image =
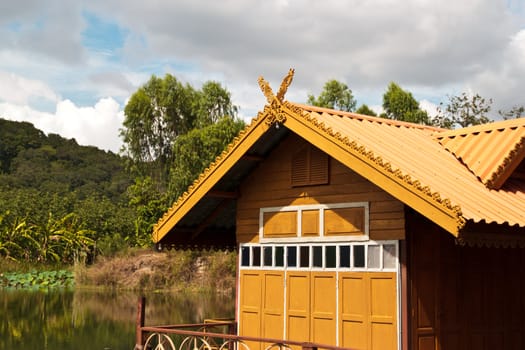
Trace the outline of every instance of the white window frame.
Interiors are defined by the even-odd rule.
[[[399,256],[399,244],[397,240],[380,240],[378,241],[357,242],[359,241],[336,242],[292,243],[278,243],[272,244],[250,243],[244,243],[239,245],[239,261],[238,266],[240,270],[271,270],[294,271],[345,271],[394,272],[398,272]],[[384,246],[394,245],[395,261],[394,267],[384,267]],[[368,267],[368,251],[370,246],[375,246],[379,247],[379,267]],[[364,267],[359,267],[354,266],[353,250],[355,246],[364,246]],[[350,267],[341,267],[340,246],[346,246],[350,247]],[[326,267],[326,247],[335,247],[335,267]],[[313,247],[322,247],[322,267],[317,267],[313,266]],[[308,247],[309,251],[309,262],[307,267],[300,267],[300,253],[301,247]],[[295,266],[288,266],[287,247],[296,247],[296,262]],[[270,267],[264,264],[264,248],[272,248],[272,262]],[[283,247],[283,266],[276,266],[276,247]],[[260,251],[260,265],[254,266],[253,262],[253,249],[257,247]],[[242,255],[244,249],[250,249],[248,266],[243,266]]]

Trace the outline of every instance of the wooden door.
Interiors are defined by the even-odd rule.
[[[397,299],[396,274],[392,272],[348,272],[339,274],[339,307],[340,313],[339,332],[340,346],[358,349],[397,349]]]

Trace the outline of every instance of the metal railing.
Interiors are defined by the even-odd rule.
[[[276,339],[236,335],[236,322],[231,320],[217,319],[213,319],[207,320],[203,323],[153,326],[145,326],[145,298],[141,298],[138,304],[137,313],[136,336],[136,342],[134,350],[251,350],[250,344],[257,343],[262,345],[256,347],[265,350],[289,350],[301,348],[301,350],[316,350],[320,349],[333,350],[352,350],[352,349],[323,344]]]

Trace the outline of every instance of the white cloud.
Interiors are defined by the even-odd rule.
[[[504,53],[512,46],[511,39],[525,24],[525,19],[508,9],[508,4],[502,0],[466,0],[459,3],[455,0],[409,0],[400,2],[379,0],[344,2],[338,1],[292,0],[256,1],[234,0],[212,3],[203,0],[160,2],[146,6],[139,0],[129,0],[124,8],[118,0],[90,1],[91,12],[112,13],[118,24],[130,30],[125,52],[138,64],[156,59],[179,64],[182,68],[176,71],[196,70],[206,77],[221,74],[229,87],[246,86],[257,94],[256,78],[262,74],[270,81],[279,82],[290,67],[296,68],[296,78],[290,91],[316,93],[329,78],[343,81],[358,95],[364,95],[359,91],[366,91],[365,101],[369,104],[379,104],[384,90],[390,81],[395,81],[422,98],[438,101],[443,99],[443,92],[453,95],[478,78],[513,59]],[[306,100],[306,94],[295,100]],[[523,59],[518,65],[525,67]],[[246,108],[251,110],[252,100]]]
[[[496,111],[500,109],[509,110],[516,105],[525,105],[525,98],[522,93],[525,89],[525,28],[510,37],[508,45],[502,53],[501,61],[495,66],[485,70],[476,76],[476,77],[466,84],[466,89],[475,93],[479,93],[486,98],[492,98],[494,101],[494,110]]]
[[[381,110],[381,98],[389,82],[394,81],[412,93],[431,114],[432,105],[465,91],[479,92],[483,97],[495,99],[495,110],[525,103],[522,96],[525,89],[525,14],[506,0],[411,0],[401,1],[385,0],[327,1],[305,0],[229,0],[218,2],[199,0],[158,1],[147,3],[137,0],[128,0],[124,7],[122,0],[62,1],[21,0],[9,3],[0,15],[0,101],[4,101],[0,116],[6,117],[5,110],[28,119],[47,132],[56,132],[66,137],[74,137],[78,142],[118,150],[118,130],[123,119],[121,103],[152,75],[162,76],[168,72],[198,88],[202,82],[212,79],[220,81],[232,94],[234,103],[241,107],[241,116],[251,118],[267,103],[257,85],[257,77],[262,74],[276,90],[290,67],[296,68],[296,76],[285,98],[297,102],[304,102],[309,94],[318,94],[328,79],[337,79],[347,84],[358,98],[358,105],[365,103],[377,111]],[[85,27],[85,11],[126,32],[123,47],[116,48],[119,54],[110,58],[83,47],[82,34]],[[47,102],[46,114],[33,102]],[[96,38],[108,45],[103,34]]]
[[[0,70],[0,99],[9,103],[20,104],[28,104],[31,97],[40,97],[49,100],[53,102],[57,102],[59,98],[58,96],[45,82],[36,80],[27,79],[12,73]]]
[[[124,115],[118,103],[113,98],[102,98],[92,107],[79,107],[69,100],[62,101],[57,104],[56,117],[61,125],[61,130],[60,134],[67,137],[75,137],[80,144],[93,145],[103,149],[108,149],[117,152],[120,147],[121,143],[118,138],[119,130],[124,119]]]
[[[422,110],[426,111],[431,118],[435,117],[438,113],[438,108],[439,106],[427,100],[421,100],[419,104],[419,106]]]
[[[74,138],[79,144],[95,146],[99,148],[117,153],[121,147],[122,143],[119,138],[119,130],[124,119],[124,115],[119,104],[113,98],[102,98],[93,107],[79,107],[69,100],[62,100],[57,103],[55,113],[48,113],[35,110],[26,105],[18,105],[10,103],[0,103],[0,117],[5,119],[30,122],[37,128],[47,133],[55,133],[67,138]]]

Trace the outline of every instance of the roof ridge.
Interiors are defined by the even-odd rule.
[[[433,134],[433,138],[448,151],[464,164],[487,188],[494,189],[499,189],[522,160],[525,150],[525,118],[517,118],[519,119],[506,120]],[[489,153],[476,146],[480,139],[492,144],[493,148],[505,144],[505,149],[498,148],[498,151],[493,150]],[[482,163],[477,159],[472,158],[472,152],[487,154],[483,158]]]
[[[327,108],[314,106],[298,103],[292,102],[288,102],[291,104],[302,109],[316,112],[327,113],[331,115],[336,115],[348,117],[355,119],[381,123],[394,126],[401,126],[411,128],[434,131],[438,132],[441,131],[446,130],[439,127],[420,124],[408,122],[385,118],[379,117],[370,116],[353,112],[340,111]]]
[[[471,126],[458,129],[450,130],[445,130],[434,135],[437,139],[448,137],[462,136],[463,135],[482,132],[489,132],[500,129],[508,128],[512,128],[525,127],[525,117],[514,119],[490,122],[484,124]]]

